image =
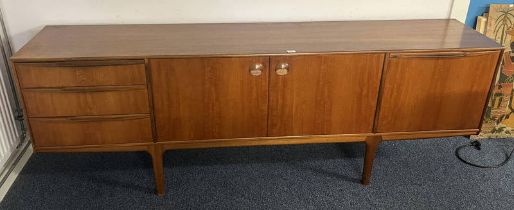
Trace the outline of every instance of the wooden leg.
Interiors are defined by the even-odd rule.
[[[164,184],[164,179],[163,160],[163,156],[164,152],[162,146],[158,144],[153,145],[149,147],[149,152],[152,157],[153,168],[156,185],[156,191],[158,196],[163,196],[165,195]]]
[[[371,177],[373,163],[378,146],[382,141],[382,137],[380,136],[368,136],[365,141],[366,147],[365,154],[364,165],[361,183],[364,185],[368,185]]]

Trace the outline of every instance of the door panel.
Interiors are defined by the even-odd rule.
[[[240,58],[194,58],[172,59],[151,59],[150,61],[156,125],[158,141],[186,140],[218,139],[267,136],[268,78],[269,57],[242,57]],[[261,64],[261,70],[250,71],[256,64]]]
[[[499,51],[488,52],[458,52],[436,53],[397,53],[391,54],[387,61],[384,79],[379,117],[377,124],[377,132],[415,131],[442,130],[478,129],[489,90],[499,56]]]
[[[276,56],[271,58],[270,83],[269,136],[277,136],[319,135],[328,134],[371,133],[374,118],[384,54],[342,54],[340,55]],[[288,73],[282,76],[283,70],[275,71],[283,63],[288,64]]]

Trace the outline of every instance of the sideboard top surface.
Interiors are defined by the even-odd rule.
[[[13,61],[76,60],[81,60],[115,58],[134,58],[188,56],[262,55],[288,54],[287,50],[293,50],[297,53],[321,53],[363,51],[431,50],[486,48],[498,49],[502,47],[490,39],[467,27],[458,21],[442,19],[443,20],[392,20],[370,21],[341,21],[274,23],[229,23],[207,24],[155,24],[133,25],[73,25],[47,26],[12,57]]]

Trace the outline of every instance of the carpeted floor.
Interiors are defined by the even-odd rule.
[[[359,183],[362,167],[364,149],[363,144],[331,144],[274,146],[172,151],[165,154],[166,196],[162,198],[154,195],[154,184],[150,156],[144,153],[45,153],[33,155],[0,205],[2,209],[225,209],[389,209],[514,209],[514,160],[502,168],[494,169],[475,168],[460,162],[454,155],[454,148],[469,141],[464,138],[444,138],[419,141],[405,141],[385,142],[380,146],[375,163],[371,185],[366,187]],[[475,160],[483,159],[482,163],[498,161],[504,156],[497,144],[507,144],[514,148],[513,140],[489,140],[484,142],[482,153],[472,150],[463,151],[464,155]]]

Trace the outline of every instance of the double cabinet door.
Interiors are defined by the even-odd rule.
[[[158,141],[169,141],[244,138],[274,136],[295,136],[352,133],[372,133],[374,115],[384,54],[371,54],[310,55],[300,56],[250,57],[150,59],[152,89],[154,101],[154,111]]]
[[[312,55],[227,57],[150,59],[151,78],[157,141],[179,141],[263,137],[349,134],[478,128],[499,53],[499,51],[470,53],[389,53],[385,59],[386,53],[367,53]]]

